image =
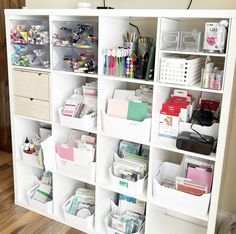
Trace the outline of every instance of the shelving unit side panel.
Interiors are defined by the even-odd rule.
[[[212,190],[211,204],[209,214],[209,223],[207,233],[211,234],[215,232],[216,220],[218,208],[220,191],[220,187],[221,183],[224,159],[227,144],[228,126],[230,111],[233,83],[235,79],[235,75],[236,67],[235,63],[236,57],[236,53],[234,49],[233,49],[236,43],[236,18],[231,19],[231,28],[229,33],[228,48],[228,55],[226,59],[227,60],[225,72],[225,77],[228,77],[225,81],[224,92],[221,105],[222,106],[220,120],[219,132],[218,143],[214,173],[214,179],[213,183]]]

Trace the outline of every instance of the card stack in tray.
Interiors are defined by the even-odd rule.
[[[145,202],[136,199],[125,195],[120,194],[119,197],[119,203],[118,208],[116,214],[115,212],[111,214],[110,219],[108,225],[112,228],[120,232],[127,234],[137,233],[142,227],[144,223],[145,219],[144,212],[145,214]]]
[[[88,189],[84,188],[78,188],[73,198],[69,211],[70,214],[73,215],[77,216],[81,218],[86,218],[94,213],[95,209],[95,190]]]
[[[148,171],[148,162],[149,148],[148,146],[130,142],[122,140],[119,145],[119,149],[118,154],[114,152],[114,161],[112,167],[113,175],[127,180],[135,182],[139,180],[144,178],[147,175]]]
[[[81,118],[86,115],[96,112],[97,108],[97,82],[89,82],[91,83],[86,83],[86,84],[73,90],[73,94],[68,98],[67,97],[66,103],[63,109],[62,113],[65,117],[66,116],[77,118]]]
[[[114,91],[113,98],[108,99],[107,114],[109,116],[138,121],[140,122],[147,118],[151,118],[152,106],[152,96],[153,92],[152,89],[144,85],[140,85],[140,89],[134,90],[123,90],[117,89]]]
[[[166,178],[162,178],[161,185],[167,187],[171,188],[187,193],[198,196],[200,196],[204,194],[211,193],[212,182],[213,178],[213,172],[214,166],[212,162],[206,160],[200,159],[196,159],[192,157],[188,156],[185,156],[176,177],[175,178],[171,178],[167,177]]]
[[[45,203],[52,200],[52,173],[48,171],[45,171],[42,175],[39,186],[36,188],[34,193],[32,197],[32,199],[34,199],[43,203]]]

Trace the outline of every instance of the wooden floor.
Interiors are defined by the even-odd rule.
[[[64,225],[40,215],[25,209],[14,204],[14,199],[12,165],[11,155],[0,151],[0,234],[54,234],[83,234],[77,230]]]

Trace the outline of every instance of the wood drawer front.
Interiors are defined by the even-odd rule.
[[[48,74],[35,72],[29,72],[17,70],[13,70],[14,90],[14,94],[20,96],[26,97],[39,99],[42,100],[49,100],[49,78]]]
[[[49,102],[40,100],[27,98],[23,97],[15,96],[15,113],[21,115],[39,119],[46,120],[50,121],[50,106]]]

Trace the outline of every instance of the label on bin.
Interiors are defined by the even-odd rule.
[[[128,183],[123,181],[119,181],[119,184],[124,187],[128,188]]]

